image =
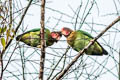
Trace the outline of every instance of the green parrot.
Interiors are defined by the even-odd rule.
[[[26,32],[22,34],[17,36],[16,39],[18,41],[24,42],[26,44],[30,46],[40,48],[41,44],[40,46],[41,42],[40,33],[40,28],[35,28],[37,29],[33,29]],[[53,31],[55,32],[50,32],[49,29],[45,29],[45,42],[46,46],[44,47],[46,47],[50,46],[54,44],[54,42],[58,42],[56,41],[60,40],[61,36],[62,36],[61,32],[57,32]]]
[[[78,52],[83,49],[83,48],[89,44],[89,43],[93,38],[90,34],[84,31],[80,30],[74,31],[68,28],[65,27],[61,29],[61,31],[62,35],[63,35],[67,38],[67,42],[72,48]],[[88,55],[97,55],[95,56],[99,55],[97,56],[102,55],[104,55],[102,54],[107,55],[108,53],[97,41],[89,48],[87,48],[89,49],[84,52]]]

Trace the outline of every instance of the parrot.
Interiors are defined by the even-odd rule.
[[[78,30],[74,31],[72,29],[65,27],[64,26],[61,30],[61,34],[65,36],[67,38],[67,42],[74,50],[78,52],[84,48],[84,47],[88,45],[91,40],[92,42],[93,37],[88,33],[82,30]],[[84,52],[88,55],[98,56],[107,55],[108,55],[108,53],[96,40],[93,45]]]
[[[34,47],[41,48],[41,43],[40,32],[40,28],[37,28],[30,30],[22,34],[17,36],[16,39],[18,41],[20,41],[28,45],[29,46]],[[56,31],[50,32],[50,30],[46,28],[45,27],[45,32],[44,30],[45,34],[45,37],[44,35],[45,41],[45,47],[46,47],[50,46],[54,44],[54,42],[58,42],[58,39],[59,41],[62,35],[60,31]]]

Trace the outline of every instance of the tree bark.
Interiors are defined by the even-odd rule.
[[[41,0],[41,22],[40,20],[41,28],[41,35],[40,33],[41,39],[41,50],[40,63],[40,69],[39,76],[39,80],[43,80],[44,71],[44,67],[45,57],[45,45],[44,32],[44,23],[45,15],[44,17],[45,11],[45,0]]]

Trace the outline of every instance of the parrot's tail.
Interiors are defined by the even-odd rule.
[[[104,55],[108,55],[108,52],[104,49],[103,48],[103,53]]]
[[[104,55],[108,55],[108,53],[103,47],[102,49],[102,53],[96,52],[91,52],[93,53],[89,55],[101,56]]]

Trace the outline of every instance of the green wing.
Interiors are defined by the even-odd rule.
[[[37,28],[30,30],[24,33],[24,34],[32,32],[36,32],[40,31],[40,28]],[[49,29],[46,29],[45,27],[45,31],[47,34],[51,34],[50,33]]]
[[[40,28],[35,28],[37,29],[33,29],[26,32],[18,36],[17,36],[16,40],[17,40],[21,41],[30,46],[35,47],[40,47],[40,42],[41,44],[40,40],[41,42],[40,33]],[[50,43],[49,40],[51,38],[49,29],[45,29],[45,34],[46,46],[49,46],[53,44],[54,43]]]
[[[76,31],[79,32],[84,35],[87,36],[88,36],[88,37],[93,39],[93,37],[87,32],[80,30]]]
[[[80,30],[79,30],[77,31],[76,31],[74,35],[75,37],[73,44],[70,46],[74,47],[72,48],[79,52],[81,50],[86,46],[89,44],[89,43],[93,38],[90,34],[84,31]],[[91,55],[98,55],[109,54],[105,51],[107,50],[104,50],[104,49],[97,41],[89,48],[88,49],[86,52],[86,54]]]
[[[30,30],[25,33],[34,32],[40,31],[40,28],[37,28]]]
[[[86,46],[87,46],[87,45],[90,41],[91,40],[94,38],[88,33],[84,31],[80,30],[77,31],[75,31],[74,36],[75,36],[74,39],[72,46],[75,50],[79,52],[81,50]]]

